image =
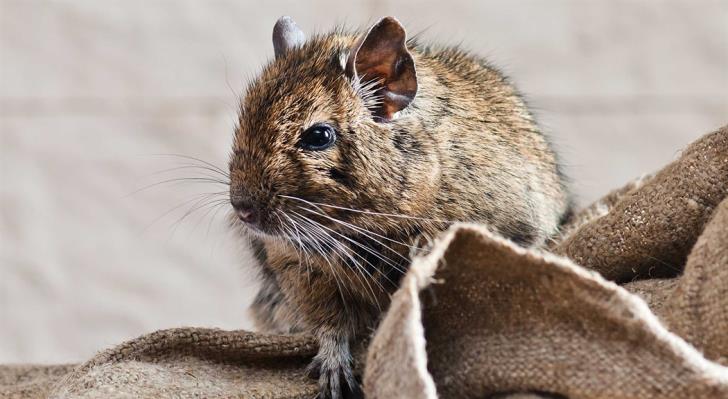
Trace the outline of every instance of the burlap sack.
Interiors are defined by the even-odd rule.
[[[653,310],[671,330],[701,350],[706,358],[728,366],[728,197],[717,208],[715,214],[691,251],[681,278],[666,280],[645,280],[627,284],[626,288],[643,296],[648,302]]]
[[[697,350],[667,329],[637,296],[562,257],[523,249],[490,233],[481,226],[466,225],[453,228],[426,258],[417,259],[396,295],[370,346],[364,380],[368,398],[481,398],[504,392],[546,392],[573,398],[728,398],[728,369],[705,359]],[[724,322],[714,327],[726,333],[725,316],[728,308],[714,309],[718,319],[704,322]],[[725,301],[713,298],[711,304]]]
[[[592,221],[569,233],[562,241],[552,248],[555,253],[566,255],[580,265],[597,271],[610,280],[625,282],[638,278],[674,276],[680,273],[688,254],[714,209],[728,194],[728,126],[703,137],[688,147],[680,158],[643,183],[638,183],[628,191],[618,193],[619,200],[609,214]],[[590,210],[608,207],[611,196],[605,202],[598,202]]]
[[[62,377],[46,378],[41,374],[48,374],[47,368],[26,369],[24,373],[16,367],[1,367],[0,397],[7,398],[256,398],[312,398],[316,392],[316,384],[305,375],[304,368],[318,348],[311,336],[269,336],[242,331],[227,331],[212,329],[180,328],[159,331],[130,341],[100,353],[87,362],[76,367]]]
[[[680,159],[653,176],[619,189],[577,215],[550,248],[577,261],[542,251],[521,249],[475,225],[456,226],[439,239],[427,256],[416,259],[371,343],[364,373],[364,388],[369,398],[458,398],[462,397],[533,398],[537,397],[604,398],[728,398],[728,371],[725,367],[728,348],[728,199],[718,205],[728,191],[728,126],[703,138],[688,148]],[[314,339],[304,336],[267,336],[247,332],[188,328],[160,331],[114,347],[77,366],[0,366],[0,398],[187,398],[285,398],[314,397],[316,385],[304,376],[304,367],[316,350]],[[631,282],[619,287],[576,263],[599,270],[610,279]],[[670,279],[650,278],[664,275],[678,276]]]

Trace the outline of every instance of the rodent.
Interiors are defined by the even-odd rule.
[[[360,397],[361,393],[353,368],[352,345],[370,335],[409,264],[409,254],[423,236],[433,238],[454,221],[479,222],[523,246],[538,246],[558,231],[561,221],[570,214],[570,198],[557,158],[518,92],[501,73],[484,60],[453,47],[429,47],[408,39],[404,27],[393,17],[385,17],[363,32],[337,30],[307,38],[289,17],[280,18],[273,30],[275,57],[249,85],[242,99],[230,163],[230,200],[237,216],[234,222],[249,238],[259,261],[263,284],[250,310],[260,330],[278,333],[309,332],[317,336],[321,346],[309,368],[319,381],[320,398]]]

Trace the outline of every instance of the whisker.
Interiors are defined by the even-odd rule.
[[[327,215],[304,207],[298,206],[298,208],[315,214],[321,216],[358,232],[359,232],[368,238],[383,246],[391,251],[396,253],[406,261],[409,261],[409,258],[404,257],[392,248],[388,246],[382,242],[373,238],[372,235],[404,246],[411,249],[419,249],[419,247],[412,246],[403,242],[391,239],[387,237],[368,230],[347,222],[342,221],[333,217]]]
[[[405,271],[401,269],[395,264],[393,263],[394,261],[387,257],[378,253],[372,249],[345,235],[325,226],[321,225],[321,227],[345,239],[355,245],[361,248],[371,254],[375,256],[382,261],[399,272],[401,273],[405,273]],[[410,260],[397,253],[399,255],[406,261]],[[393,252],[397,252],[390,248]]]
[[[207,200],[206,203],[204,198],[203,200],[199,201],[192,206],[190,210],[189,210],[172,225],[172,236],[173,236],[183,221],[189,216],[194,213],[211,205],[224,203],[228,201],[227,199],[223,199]]]
[[[404,260],[405,262],[409,262],[409,259],[397,251],[382,242],[371,237],[368,233],[374,234],[379,237],[399,244],[415,250],[421,249],[389,238],[348,223],[339,220],[323,213],[319,213],[307,208],[298,206],[302,209],[319,215],[346,226],[356,231],[358,231],[370,239],[388,249]],[[329,229],[336,234],[342,237],[368,252],[384,262],[395,270],[405,275],[406,270],[404,270],[391,259],[356,241],[351,240],[350,238],[333,230]],[[322,211],[317,205],[328,205],[325,204],[308,201],[296,197],[280,195],[282,197],[294,199],[311,204],[316,208]],[[395,286],[397,285],[383,274],[386,279]],[[363,259],[367,262],[369,260]]]
[[[174,157],[181,158],[202,163],[212,168],[217,170],[227,176],[229,174],[224,170],[216,165],[212,164],[211,162],[205,161],[201,159],[187,155],[170,153],[160,153],[158,154],[152,154],[153,156],[170,157]]]
[[[151,184],[138,189],[132,192],[125,197],[127,197],[160,185],[165,184],[177,182],[189,182],[210,183],[221,184],[227,186],[229,185],[229,182],[223,181],[218,179],[198,177],[184,177],[182,178],[177,178],[167,179],[163,181]]]
[[[295,221],[285,213],[281,213],[290,223],[290,224],[294,231],[290,233],[295,236],[302,251],[309,257],[310,253],[304,244],[302,240],[300,231],[299,230]],[[281,220],[281,224],[285,224],[282,222]],[[279,219],[280,221],[280,216]]]
[[[206,237],[209,237],[209,235],[211,228],[213,222],[214,222],[219,211],[226,208],[225,204],[219,204],[212,208],[216,208],[216,209],[209,221],[208,224],[206,231]]]
[[[352,223],[345,222],[328,215],[321,207],[309,202],[310,204],[320,212],[317,212],[311,209],[299,206],[298,207],[326,218],[350,228],[363,234],[367,237],[393,251],[393,252],[397,252],[383,243],[371,237],[370,234],[390,242],[405,246],[412,250],[417,251],[421,249],[420,247],[405,243],[405,242],[396,240],[377,233],[360,226],[355,225]],[[296,198],[302,201],[306,201],[302,199]]]
[[[222,195],[227,193],[227,191],[221,191],[223,192],[209,193],[203,193],[195,195],[192,199],[185,201],[178,205],[166,211],[161,215],[156,218],[146,226],[143,228],[142,232],[147,230],[156,223],[163,218],[178,209],[192,202],[201,200],[197,197],[204,197],[201,199],[208,199],[213,196],[218,195]]]
[[[229,175],[218,170],[204,165],[197,165],[186,163],[179,166],[169,168],[154,172],[148,175],[149,177],[162,174],[181,170],[196,169],[214,173],[223,177],[227,180],[229,180]],[[210,177],[212,176],[205,175],[203,176]]]
[[[284,213],[280,213],[290,222],[290,226],[283,222],[278,214],[276,215],[287,234],[291,235],[298,243],[300,248],[300,252],[296,251],[299,255],[299,260],[305,265],[307,280],[310,287],[311,285],[311,260],[312,255],[307,247],[303,244],[301,235],[296,224],[294,220]],[[301,252],[303,254],[304,260],[301,259]]]
[[[336,268],[330,261],[324,252],[324,250],[321,246],[321,244],[327,244],[330,248],[334,248],[328,243],[319,241],[313,237],[314,232],[309,230],[304,232],[311,240],[320,256],[325,260],[328,265],[333,279],[337,287],[342,304],[348,313],[348,308],[346,299],[344,297],[344,292],[342,288],[343,282],[340,284],[338,276],[336,272]],[[315,229],[317,226],[311,226]],[[303,222],[301,219],[299,222]]]
[[[396,270],[403,272],[388,258],[381,255],[364,245],[350,238],[331,229],[316,222],[305,216],[293,211],[293,213],[307,220],[311,223],[319,226],[319,228],[324,229],[341,237],[371,254],[392,267]],[[371,266],[376,270],[379,270],[361,255],[353,251],[354,255],[358,256],[365,262]],[[377,281],[366,269],[362,269],[372,280]],[[382,274],[395,288],[397,284],[396,284],[389,279],[386,275]],[[385,291],[384,287],[379,286]],[[327,233],[330,238],[332,236]]]
[[[306,224],[313,229],[306,231],[310,237],[318,237],[311,242],[320,247],[320,254],[328,264],[333,274],[336,276],[336,267],[329,260],[323,250],[322,245],[326,246],[330,250],[341,258],[342,250],[345,250],[342,244],[321,229],[319,225],[309,219],[307,220],[299,219],[300,222]],[[344,251],[343,254],[353,261],[356,262],[349,253]],[[348,279],[350,283],[353,283],[347,274],[343,275]],[[351,294],[351,290],[345,290]],[[295,216],[301,217],[301,215],[299,214]]]
[[[197,228],[211,213],[215,213],[227,205],[228,201],[227,198],[223,200],[215,200],[204,208],[207,208],[192,228],[193,231],[197,229]],[[208,224],[208,228],[205,236],[209,236],[209,229],[213,219],[210,219],[210,222]]]
[[[394,214],[377,212],[354,209],[341,206],[333,205],[322,203],[309,201],[296,197],[285,195],[279,195],[280,197],[287,198],[299,201],[306,203],[310,205],[314,205],[348,211],[352,212],[385,217],[408,219],[415,220],[435,222],[444,223],[452,223],[459,222],[456,220],[447,220],[428,218]]]

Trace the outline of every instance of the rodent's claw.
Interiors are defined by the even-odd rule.
[[[359,384],[354,375],[350,364],[342,359],[323,359],[316,356],[306,370],[310,378],[318,379],[319,391],[316,399],[363,399],[363,394]]]
[[[321,374],[320,371],[321,366],[321,362],[318,358],[314,358],[311,363],[307,366],[306,371],[307,376],[311,379],[318,380]]]

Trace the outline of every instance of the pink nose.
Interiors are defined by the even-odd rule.
[[[256,215],[252,208],[241,208],[243,209],[238,209],[236,210],[237,214],[241,221],[251,224],[255,222],[256,220]]]
[[[231,197],[231,204],[234,209],[236,214],[243,223],[250,224],[255,224],[259,222],[259,214],[258,209],[250,199],[237,197]]]

